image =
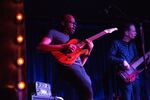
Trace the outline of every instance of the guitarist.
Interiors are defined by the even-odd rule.
[[[86,40],[87,44],[86,47],[88,51],[87,53],[82,55],[82,57],[78,57],[73,64],[69,65],[61,64],[59,64],[59,70],[61,74],[60,76],[65,80],[71,84],[77,91],[79,98],[78,100],[93,100],[93,93],[91,81],[90,77],[88,75],[85,70],[83,66],[87,60],[92,50],[93,46],[94,46],[92,41],[88,40]],[[43,38],[41,42],[39,44],[37,48],[42,51],[47,52],[58,51],[63,50],[69,52],[74,52],[77,48],[75,44],[69,44],[66,42],[70,39],[70,35],[73,35],[75,31],[76,27],[76,22],[74,16],[73,16],[70,14],[65,14],[62,18],[60,24],[60,28],[58,29],[53,29],[49,30],[48,34],[44,37]]]
[[[133,40],[134,40],[137,34],[135,26],[133,23],[126,23],[120,28],[122,31],[122,35],[121,39],[115,40],[112,43],[110,50],[110,58],[115,70],[115,74],[117,74],[118,71],[121,70],[123,71],[128,70],[131,68],[130,64],[132,60],[136,58],[138,53],[137,54],[137,49],[135,44]],[[114,87],[121,91],[121,100],[131,100],[131,96],[135,97],[134,98],[133,100],[140,100],[140,94],[139,79],[136,77],[132,77],[136,80],[134,82],[128,83],[127,83],[122,80],[121,80],[120,76],[117,75],[116,79],[113,81],[116,81],[114,85],[118,87]],[[115,94],[118,94],[118,90],[117,93]],[[135,95],[132,94],[134,93]]]

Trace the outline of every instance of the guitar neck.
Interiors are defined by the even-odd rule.
[[[143,57],[142,57],[139,59],[131,65],[135,70],[144,60]]]
[[[110,28],[112,29],[107,29],[103,31],[92,36],[88,38],[87,39],[91,41],[95,41],[93,40],[97,39],[102,36],[108,33],[112,33],[114,31],[118,29],[116,28]],[[77,44],[77,46],[81,48],[84,47],[85,43],[85,41],[81,41],[83,42]]]
[[[131,65],[135,70],[144,60],[144,57],[143,56],[141,57]],[[148,57],[146,53],[145,57],[147,60]]]
[[[102,36],[106,34],[108,34],[104,31],[101,32],[88,38],[88,40],[95,41],[93,40],[97,39]]]

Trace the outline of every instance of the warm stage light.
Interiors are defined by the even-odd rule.
[[[19,65],[23,65],[24,63],[24,59],[22,58],[18,58],[17,61],[18,66]]]
[[[17,38],[18,43],[22,43],[24,39],[22,35],[19,35]]]
[[[23,82],[19,82],[18,84],[18,88],[21,90],[23,90],[25,87],[25,83]]]
[[[23,19],[23,14],[22,13],[18,13],[16,16],[16,18],[19,22],[20,21]]]

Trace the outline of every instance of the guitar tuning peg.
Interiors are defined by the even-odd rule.
[[[118,28],[113,28],[116,30],[118,30]]]

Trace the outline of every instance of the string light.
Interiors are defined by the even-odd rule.
[[[19,22],[23,20],[23,14],[21,13],[17,13],[16,16],[17,21],[19,21]]]
[[[24,90],[22,91],[18,91],[18,100],[25,100],[26,93],[24,92],[26,92],[25,89],[26,88],[25,79],[24,80],[25,76],[25,70],[24,72],[25,66],[22,65],[25,63],[24,54],[23,56],[24,51],[22,47],[22,46],[23,45],[18,45],[18,57],[16,62],[19,67],[18,70],[18,82],[16,86],[17,86],[19,90]],[[16,4],[17,8],[18,7],[17,11],[18,11],[15,16],[14,15],[15,19],[17,26],[17,33],[16,42],[19,44],[23,43],[24,41],[24,35],[23,37],[24,31],[24,14],[23,7],[24,9],[23,5],[24,6],[23,0],[13,0]]]
[[[20,58],[17,59],[17,64],[21,66],[22,65],[24,64],[24,59],[20,57]]]
[[[22,43],[24,39],[22,35],[18,35],[17,37],[17,41],[18,43]]]
[[[25,88],[25,83],[22,81],[18,83],[18,87],[21,91],[22,90]]]

